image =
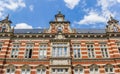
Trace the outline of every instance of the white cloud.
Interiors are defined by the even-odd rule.
[[[24,1],[25,0],[0,0],[0,18],[4,16],[6,11],[8,10],[13,11],[14,11],[20,8],[26,7],[26,5]]]
[[[111,15],[115,16],[114,10],[113,13],[111,10],[112,6],[116,5],[117,3],[117,1],[115,0],[97,0],[97,7],[98,5],[101,9],[101,12],[104,17],[107,18]]]
[[[75,6],[79,4],[80,0],[64,0],[64,2],[65,2],[67,7],[71,9],[74,9]]]
[[[32,5],[29,6],[30,11],[33,11],[34,10],[34,6]]]
[[[119,2],[120,2],[120,0],[116,0]]]
[[[106,21],[106,19],[105,18],[101,16],[97,13],[93,11],[90,11],[87,16],[86,14],[83,19],[76,23],[79,24],[87,24],[85,25],[89,24],[93,24],[102,22],[102,23]]]
[[[15,29],[32,29],[33,27],[25,23],[18,23],[17,25],[16,23]]]
[[[84,19],[82,19],[76,23],[79,24],[81,25],[82,23],[82,25],[87,24],[94,24],[92,25],[99,23],[106,23],[110,16],[111,15],[114,17],[120,17],[118,11],[119,13],[120,1],[120,0],[97,0],[97,4],[94,5],[97,7],[92,7],[88,8],[90,7],[84,9],[83,11],[87,12],[86,13],[83,18]]]

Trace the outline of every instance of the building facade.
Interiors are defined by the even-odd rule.
[[[56,20],[48,22],[50,23],[50,27],[47,29],[11,29],[10,23],[11,24],[12,23],[7,16],[4,20],[0,21],[0,70],[0,74],[120,74],[120,29],[119,22],[112,17],[110,19],[107,23],[108,23],[105,29],[72,29],[70,26],[70,22],[66,20],[64,15],[60,12],[59,13],[55,15],[55,19]]]

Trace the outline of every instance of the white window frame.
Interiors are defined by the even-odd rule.
[[[110,74],[114,73],[114,68],[113,67],[105,67],[105,74]],[[112,68],[113,71],[111,73],[110,69]],[[106,70],[107,68],[108,70],[107,71],[109,72],[106,72]]]
[[[68,68],[53,68],[51,70],[52,70],[52,74],[69,74]],[[54,73],[53,70],[53,69],[54,69]],[[67,71],[67,72],[66,73],[66,71]]]
[[[36,74],[42,74],[46,74],[46,69],[42,68],[38,68],[37,68],[36,73]],[[41,71],[38,73],[38,69]],[[44,72],[42,71],[45,70]]]
[[[24,55],[26,55],[23,57],[28,58],[32,58],[33,48],[33,44],[27,44],[26,46],[25,53]],[[31,52],[31,57],[29,57],[30,55],[30,50]]]
[[[22,68],[21,70],[21,74],[25,74],[31,74],[31,72],[30,68],[26,68]],[[24,73],[23,73],[23,69],[24,69],[25,73]],[[29,73],[26,73],[28,71],[29,69]]]
[[[118,51],[120,54],[120,41],[119,43],[115,43],[117,44]]]
[[[100,74],[99,69],[98,67],[91,67],[89,70],[90,74]],[[92,72],[91,70],[92,68]],[[96,70],[97,68],[97,72]]]
[[[73,44],[73,57],[76,59],[78,59],[82,57],[80,46],[80,44]],[[76,53],[76,58],[75,56]],[[79,51],[79,52],[78,53],[78,51]]]
[[[52,43],[52,57],[67,57],[68,55],[68,43]]]
[[[17,58],[19,53],[19,46],[20,48],[19,44],[13,44],[11,52],[11,58]],[[14,49],[14,53],[13,51]]]
[[[100,44],[101,53],[103,58],[109,58],[109,53],[107,47],[107,45],[105,44]],[[107,54],[106,55],[106,53],[107,53]]]
[[[47,58],[47,45],[46,44],[44,45],[40,45],[39,54],[39,58],[42,59]]]
[[[12,68],[10,67],[6,69],[6,74],[15,74],[15,68]],[[8,71],[9,68],[9,73],[7,73]],[[14,73],[13,71],[14,69]]]
[[[74,70],[74,74],[80,74],[84,74],[84,68],[75,68]],[[77,70],[77,73],[75,73],[75,70]],[[82,73],[81,72],[82,69]]]
[[[95,58],[96,56],[94,46],[93,44],[87,44],[87,49],[88,53],[87,51],[88,55],[88,58]],[[89,47],[88,48],[88,46],[89,46]],[[93,50],[93,51],[92,52],[92,50]]]

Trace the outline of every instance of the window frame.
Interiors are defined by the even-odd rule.
[[[10,64],[11,65],[8,65],[5,71],[5,74],[10,74],[15,74],[16,70],[16,67],[14,65]],[[8,69],[11,71],[8,73],[7,72]],[[12,73],[13,69],[15,71]]]
[[[25,69],[25,73],[24,74],[26,74],[27,70],[29,69],[29,74],[31,74],[31,69],[30,68],[22,68],[21,70],[21,74],[23,74],[22,72],[23,72],[23,69]]]
[[[25,60],[26,59],[28,59],[32,58],[33,50],[34,45],[32,44],[27,44],[26,47],[24,55]],[[29,57],[30,55],[29,56],[30,52],[31,50],[31,57]],[[29,54],[27,54],[27,49],[28,51]],[[27,57],[26,58],[26,56],[27,56]]]
[[[108,50],[107,44],[100,44],[101,53],[103,58],[109,58],[110,56]],[[107,52],[107,56],[106,54]],[[103,50],[103,51],[102,52],[102,50]],[[104,55],[104,56],[103,57],[103,55]]]
[[[3,45],[3,43],[0,43],[0,51],[2,51]]]
[[[74,59],[78,59],[82,58],[82,55],[81,48],[80,44],[74,44],[72,45],[73,51],[73,55]],[[75,53],[77,56],[75,58]],[[76,51],[75,52],[75,50],[76,50]],[[78,53],[78,51],[79,51],[79,52]],[[78,57],[79,56],[81,57]]]
[[[104,69],[106,74],[111,73],[114,73],[114,68],[113,67],[105,67]],[[110,73],[110,68],[112,68],[113,71],[111,72]],[[106,68],[108,71],[109,72],[106,72]]]
[[[119,54],[120,54],[120,42],[118,42],[116,43]]]
[[[100,74],[99,68],[97,67],[90,67],[89,69],[89,73],[91,74],[94,74],[93,73],[92,71],[92,73],[91,72],[91,68],[92,70],[93,71],[94,71],[94,73],[95,74]],[[95,70],[96,68],[98,71]],[[97,72],[98,73],[96,73],[96,72]]]
[[[20,46],[19,44],[13,44],[10,57],[12,58],[17,58],[19,54],[19,50]],[[15,55],[11,54],[13,53],[13,49],[16,54],[17,51],[17,55],[13,54]],[[15,46],[15,47],[14,48],[14,46]],[[12,57],[12,56],[13,56],[14,57]],[[15,56],[16,56],[17,57],[15,57]]]
[[[46,74],[46,72],[47,72],[45,68],[40,68],[37,68],[36,71],[36,74],[41,74]],[[40,69],[40,73],[37,73],[38,71],[38,69]],[[43,71],[43,69],[45,70],[45,73]],[[42,71],[41,72],[41,70],[42,70]]]
[[[67,68],[56,68],[52,68],[51,71],[53,74],[55,74],[59,73],[57,74],[61,73],[65,73],[69,74],[69,69]],[[54,69],[54,73],[53,70],[53,69]],[[67,71],[67,72],[66,73],[66,71]]]
[[[94,44],[88,44],[86,46],[87,47],[87,54],[88,54],[88,58],[96,58],[95,48],[94,48]],[[90,53],[90,56],[89,56],[89,53]],[[89,45],[89,48],[88,45]],[[94,55],[94,57],[93,56]],[[90,50],[90,51],[89,51]],[[93,51],[92,51],[93,50]],[[91,56],[91,57],[90,57]]]
[[[74,68],[74,72],[73,70],[74,74],[75,74],[84,74],[84,68],[78,68]],[[75,69],[77,70],[77,73],[75,73]],[[82,73],[81,73],[81,69],[82,69]]]
[[[53,53],[51,53],[52,55],[50,56],[55,57],[68,57],[69,55],[68,50],[69,46],[68,48],[68,43],[64,42],[66,43],[62,43],[60,42],[58,43],[57,41],[56,43],[52,43],[52,48],[51,52]],[[58,49],[61,49],[61,51],[67,51],[65,52],[59,52],[60,50]],[[54,50],[54,51],[53,52],[53,50]]]
[[[39,53],[38,56],[39,56],[39,59],[46,59],[47,58],[47,49],[48,49],[48,45],[47,44],[42,44],[39,46]],[[42,51],[42,55],[41,55],[41,51]],[[46,52],[44,56],[44,52]],[[42,56],[42,57],[41,56]]]

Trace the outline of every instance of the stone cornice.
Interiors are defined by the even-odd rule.
[[[16,59],[10,58],[12,59],[6,58],[7,59],[1,58],[0,57],[0,61],[1,61],[14,62],[19,62],[17,61],[22,62],[34,62],[32,61],[37,62],[41,62],[39,61],[44,62],[42,61],[46,62],[50,62],[49,61],[48,59]]]
[[[70,42],[70,39],[50,39],[50,42]]]
[[[63,60],[67,59],[71,59],[71,57],[51,57],[48,59],[52,60],[50,59],[54,60],[58,60],[62,59]]]
[[[120,32],[110,32],[112,33],[108,32],[110,33],[106,32],[108,33],[62,33],[63,36],[66,36],[64,37],[68,39],[77,38],[75,39],[80,38],[119,38],[120,36]],[[7,33],[0,33],[0,37],[3,38],[3,37],[6,38],[10,38],[8,37],[15,38],[38,38],[51,39],[56,38],[54,37],[59,34],[55,33],[38,33],[34,34],[30,33],[26,34],[28,33],[19,34],[15,34],[11,32]]]
[[[111,61],[120,60],[120,58],[102,58],[100,59],[72,59],[72,62],[93,62],[104,61],[104,62],[107,61],[105,62]]]
[[[72,67],[72,65],[48,65],[51,67]]]

